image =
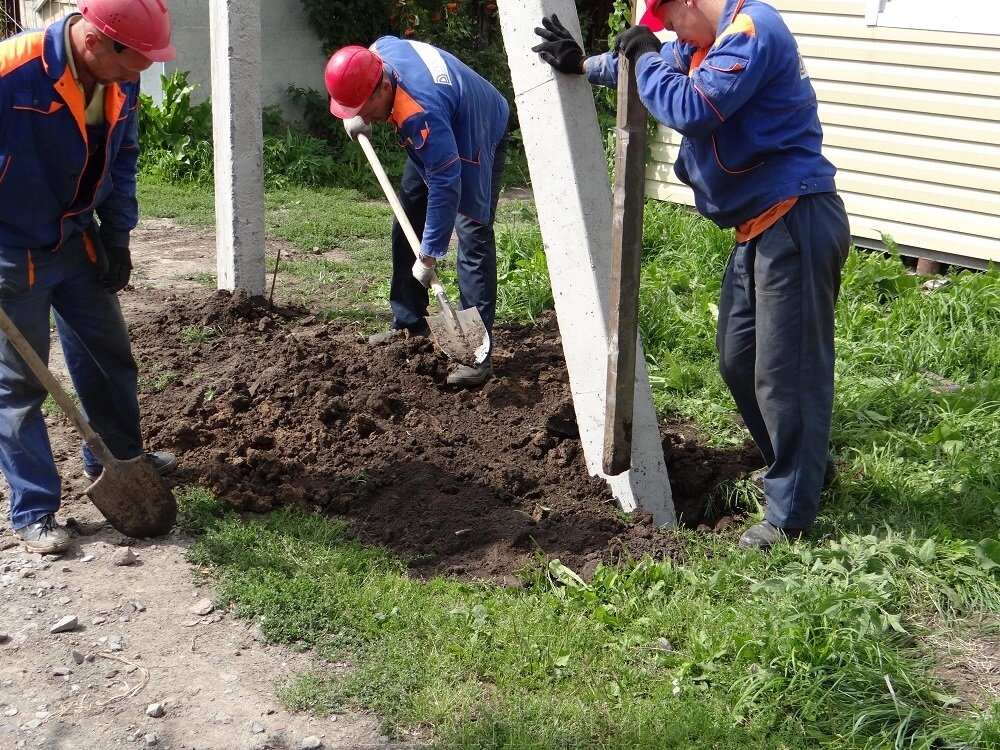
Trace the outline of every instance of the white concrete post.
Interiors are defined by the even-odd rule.
[[[650,512],[659,526],[674,527],[676,520],[642,346],[637,349],[631,470],[614,477],[602,473],[608,344],[610,261],[612,222],[612,196],[607,166],[591,88],[583,76],[558,74],[529,49],[541,40],[532,32],[544,16],[555,12],[563,24],[580,40],[579,20],[573,0],[499,0],[500,19],[545,249],[581,439],[589,471],[606,479],[622,509],[629,512],[639,508]]]
[[[251,295],[261,296],[264,291],[264,231],[263,148],[261,98],[261,33],[259,0],[210,0],[210,17],[212,58],[212,92],[217,248],[217,284],[220,289],[243,289]]]

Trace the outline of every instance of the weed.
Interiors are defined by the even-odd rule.
[[[203,343],[219,337],[219,333],[218,329],[212,326],[198,325],[190,325],[182,328],[180,332],[180,340],[189,343]]]

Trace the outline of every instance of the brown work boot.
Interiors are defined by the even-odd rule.
[[[377,334],[370,336],[367,340],[368,346],[378,346],[407,338],[420,338],[428,336],[430,333],[429,325],[423,320],[422,324],[414,328],[392,328]]]

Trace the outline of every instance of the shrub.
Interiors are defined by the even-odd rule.
[[[197,86],[187,82],[187,71],[176,70],[168,76],[161,76],[163,100],[158,106],[148,95],[141,94],[138,126],[140,146],[139,169],[169,181],[186,180],[209,181],[213,173],[212,122],[211,106],[207,101],[196,105],[191,103],[191,97]]]

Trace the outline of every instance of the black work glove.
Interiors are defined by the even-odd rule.
[[[585,54],[583,48],[560,22],[555,13],[549,17],[543,17],[542,26],[534,29],[535,33],[546,41],[531,48],[532,52],[538,53],[541,60],[549,64],[558,71],[567,74],[582,74]]]
[[[648,52],[655,52],[659,53],[662,43],[648,27],[641,25],[636,25],[627,29],[615,38],[615,49],[621,51],[632,65],[644,54]]]
[[[132,266],[129,248],[116,246],[104,246],[104,250],[107,260],[107,270],[98,277],[98,283],[113,294],[120,292],[129,282]]]

